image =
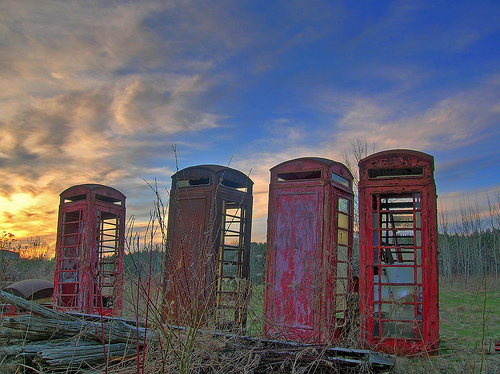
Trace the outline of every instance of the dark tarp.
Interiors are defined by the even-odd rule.
[[[30,300],[37,300],[52,297],[53,291],[53,282],[47,280],[39,279],[29,279],[17,282],[10,285],[5,288],[4,291],[8,292],[20,297]]]

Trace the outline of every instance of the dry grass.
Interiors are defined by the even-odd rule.
[[[463,284],[458,281],[451,285],[443,285],[440,290],[440,305],[441,343],[439,355],[427,357],[398,357],[394,369],[390,372],[407,374],[460,373],[500,373],[500,354],[494,352],[494,341],[500,339],[500,282],[488,278],[485,282],[479,280],[464,289]],[[134,373],[143,372],[176,373],[242,373],[263,372],[265,356],[260,355],[258,350],[244,349],[234,340],[222,335],[216,336],[215,331],[201,332],[191,329],[181,330],[163,329],[161,342],[148,348],[138,371],[137,362],[122,362],[109,373]],[[293,359],[284,359],[281,365],[274,365],[272,370],[290,373],[341,372],[337,367],[330,367],[321,359],[319,352],[305,350],[301,355],[316,354],[318,358],[307,365],[295,365]],[[262,285],[257,285],[253,290],[249,308],[248,335],[260,336],[262,332]],[[347,347],[356,347],[359,342],[359,326],[355,321],[346,335],[339,339],[338,346]],[[363,368],[362,372],[370,372],[368,368]]]
[[[321,352],[314,348],[309,348],[297,355],[285,358],[278,364],[266,365],[266,356],[257,344],[243,346],[240,341],[230,336],[218,333],[214,330],[199,330],[200,325],[193,328],[167,328],[162,323],[159,306],[161,286],[158,279],[143,278],[141,282],[129,282],[126,293],[128,300],[126,312],[131,316],[137,316],[144,320],[147,315],[149,327],[154,331],[159,332],[161,337],[159,343],[151,343],[137,355],[110,362],[108,369],[102,368],[85,372],[106,372],[111,374],[154,373],[251,373],[282,372],[286,373],[345,372],[321,359]],[[438,356],[426,357],[398,358],[392,373],[414,374],[455,373],[500,373],[500,353],[494,353],[493,341],[500,339],[500,282],[493,279],[483,279],[464,287],[462,282],[457,281],[452,285],[442,285],[440,291],[441,352]],[[262,285],[257,285],[253,290],[249,306],[248,335],[260,336],[262,332]],[[357,347],[359,334],[358,325],[354,322],[347,334],[339,340],[338,345],[345,347]],[[22,365],[30,365],[18,359],[13,361],[5,359],[0,362],[0,374],[16,372]],[[296,359],[307,356],[311,358],[308,364],[299,364]],[[370,368],[359,368],[359,372],[370,373]]]

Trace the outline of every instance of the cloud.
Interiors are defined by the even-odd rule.
[[[450,187],[457,189],[457,183],[463,183],[464,178],[469,179],[479,178],[479,173],[492,167],[498,158],[494,137],[498,138],[498,101],[500,85],[496,76],[490,76],[477,83],[461,90],[442,91],[440,99],[433,101],[426,97],[416,98],[413,85],[395,84],[392,89],[379,93],[368,93],[364,94],[347,89],[327,89],[307,101],[307,108],[318,116],[301,121],[297,115],[293,117],[279,116],[262,124],[263,133],[260,139],[252,142],[242,148],[234,164],[239,170],[252,170],[251,178],[255,181],[254,200],[254,219],[260,230],[264,227],[267,214],[267,196],[270,168],[284,161],[300,157],[320,156],[345,163],[343,152],[351,153],[351,142],[358,138],[367,143],[369,152],[398,148],[416,149],[435,155],[437,164],[436,174],[438,187],[448,196]],[[464,154],[464,149],[478,149],[483,156],[467,158]],[[452,160],[443,160],[444,154],[452,155]],[[444,197],[440,197],[447,205],[452,204]],[[305,108],[294,108],[296,114]],[[354,163],[354,175],[358,171]],[[453,183],[448,183],[449,178],[454,179]],[[475,193],[471,186],[469,193]],[[486,188],[498,188],[494,185]],[[469,170],[465,176],[464,169]]]
[[[397,88],[388,93],[364,95],[347,91],[326,91],[318,97],[316,107],[325,113],[325,123],[330,117],[335,126],[333,130],[336,139],[367,138],[375,143],[377,149],[400,148],[404,147],[423,150],[436,149],[453,149],[480,142],[496,128],[499,117],[497,109],[500,86],[497,78],[493,76],[473,86],[457,91],[442,93],[441,99],[428,103],[426,97],[416,98],[410,90],[403,93]]]
[[[118,133],[127,134],[141,132],[167,134],[172,134],[184,131],[197,131],[218,127],[218,117],[211,113],[205,113],[197,109],[192,102],[199,102],[197,97],[202,94],[209,88],[207,82],[202,80],[198,75],[188,77],[184,76],[168,77],[168,79],[161,77],[152,78],[138,77],[131,83],[123,87],[117,88],[113,105],[114,117],[117,125],[115,129]]]
[[[496,149],[490,152],[483,150],[483,152],[471,152],[468,154],[460,153],[459,156],[454,154],[448,159],[443,159],[436,168],[436,172],[448,183],[454,185],[464,179],[464,175],[471,174],[472,170],[474,174],[483,173],[481,174],[491,175],[492,170],[494,170],[500,159],[500,150]],[[475,185],[473,180],[469,180],[468,182],[462,184],[462,191],[466,191],[471,185]],[[477,148],[481,148],[480,143]]]
[[[0,197],[4,199],[9,228],[40,233],[31,214],[36,207],[54,221],[58,194],[71,185],[91,182],[112,185],[126,194],[135,214],[146,216],[151,202],[143,179],[157,179],[168,188],[177,161],[182,168],[194,162],[219,162],[235,155],[231,165],[245,172],[252,169],[252,179],[256,182],[254,219],[265,225],[269,168],[283,161],[302,156],[321,156],[342,161],[342,149],[349,148],[351,139],[361,138],[375,143],[377,149],[408,147],[423,150],[458,150],[488,138],[497,126],[499,111],[499,78],[487,71],[489,78],[473,84],[462,81],[453,86],[439,78],[454,72],[433,69],[434,53],[460,57],[498,29],[498,23],[484,21],[498,8],[488,5],[474,10],[477,20],[467,20],[467,7],[455,9],[450,22],[440,23],[436,17],[425,18],[431,27],[421,27],[421,15],[433,15],[433,6],[396,2],[368,16],[351,6],[318,2],[315,8],[300,2],[266,5],[266,11],[226,0],[215,2],[184,0],[136,2],[30,0],[0,4],[0,82]],[[37,206],[19,198],[15,204],[7,198],[20,193],[32,197]],[[254,73],[257,65],[265,72],[258,80]],[[171,145],[179,144],[176,161]],[[426,54],[420,59],[412,58],[423,50]],[[253,131],[264,136],[256,140]]]
[[[132,202],[148,189],[142,178],[154,175],[169,180],[173,167],[152,166],[173,158],[169,144],[183,141],[182,136],[217,128],[224,117],[209,110],[209,90],[218,82],[206,74],[213,66],[213,61],[221,61],[249,41],[237,20],[224,15],[233,7],[214,6],[176,2],[88,2],[47,0],[43,2],[8,2],[1,5],[0,26],[3,37],[0,47],[0,77],[3,89],[0,93],[0,197],[5,219],[2,228],[18,235],[54,235],[59,192],[72,185],[91,182],[113,185],[132,196]],[[173,19],[178,28],[165,30],[151,23],[167,21],[162,16]],[[147,214],[149,204],[137,203],[139,215]],[[190,46],[203,46],[202,55],[194,55]]]

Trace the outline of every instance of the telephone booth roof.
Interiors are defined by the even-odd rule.
[[[235,169],[223,166],[210,164],[200,165],[188,167],[179,171],[172,175],[172,181],[190,180],[209,179],[206,184],[213,185],[215,180],[218,184],[220,181],[223,186],[235,188],[251,188],[253,181],[245,174]],[[171,188],[183,187],[175,184]]]
[[[271,168],[271,183],[282,181],[304,181],[316,179],[325,180],[330,180],[332,176],[332,172],[349,182],[349,190],[351,187],[353,176],[349,169],[342,163],[328,159],[319,157],[301,157],[283,162]],[[340,182],[344,187],[348,187],[344,183]],[[321,175],[314,173],[321,172]]]
[[[106,186],[99,184],[82,184],[80,185],[72,186],[63,191],[60,195],[61,199],[70,198],[74,196],[85,195],[89,192],[91,192],[94,198],[98,195],[102,197],[106,198],[110,200],[109,202],[113,202],[124,201],[126,197],[123,193],[112,187]]]
[[[415,176],[432,177],[434,169],[434,156],[419,151],[404,149],[393,149],[379,152],[368,156],[359,161],[358,165],[360,174],[360,180],[398,176]],[[375,173],[371,173],[371,175],[367,175],[367,170],[375,170],[389,169],[397,169],[392,173],[383,173],[379,174]],[[406,172],[402,173],[404,168],[407,168]]]

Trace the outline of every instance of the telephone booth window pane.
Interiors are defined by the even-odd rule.
[[[349,214],[349,200],[341,197],[339,197],[338,202],[338,211],[342,213]]]
[[[337,277],[340,278],[346,278],[348,274],[348,267],[347,263],[339,262],[337,265]]]
[[[421,214],[420,212],[416,212],[415,215],[415,222],[416,220],[415,227],[417,228],[421,228]]]
[[[334,173],[332,173],[332,179],[333,181],[342,185],[349,188],[350,186],[350,181]]]
[[[337,326],[341,326],[345,324],[346,322],[345,318],[345,314],[347,307],[347,303],[346,296],[347,295],[343,294],[342,295],[338,295],[336,298],[336,310],[337,312],[335,313],[336,323]]]
[[[416,251],[416,265],[420,266],[421,264],[422,266],[422,254],[421,256],[422,250],[419,248],[417,248]]]
[[[415,338],[414,324],[411,322],[401,322],[397,323],[389,322],[382,322],[382,336],[385,336],[397,338],[408,338],[412,339]]]
[[[337,310],[345,310],[346,308],[346,296],[344,295],[342,295],[337,298]]]
[[[344,262],[348,262],[348,247],[344,246],[338,246],[337,260],[340,261]]]
[[[349,216],[345,214],[339,213],[338,214],[338,227],[341,228],[346,229],[346,231],[349,227]]]
[[[345,278],[338,278],[336,282],[336,293],[339,294],[345,294],[347,290],[347,279]]]
[[[410,282],[408,285],[382,285],[381,292],[383,296],[383,301],[389,301],[387,302],[398,301],[413,301],[414,288]]]
[[[348,245],[348,232],[343,230],[338,229],[338,245]]]
[[[401,256],[402,254],[402,262],[409,265],[413,265],[414,263],[414,252],[412,251],[402,251]]]

